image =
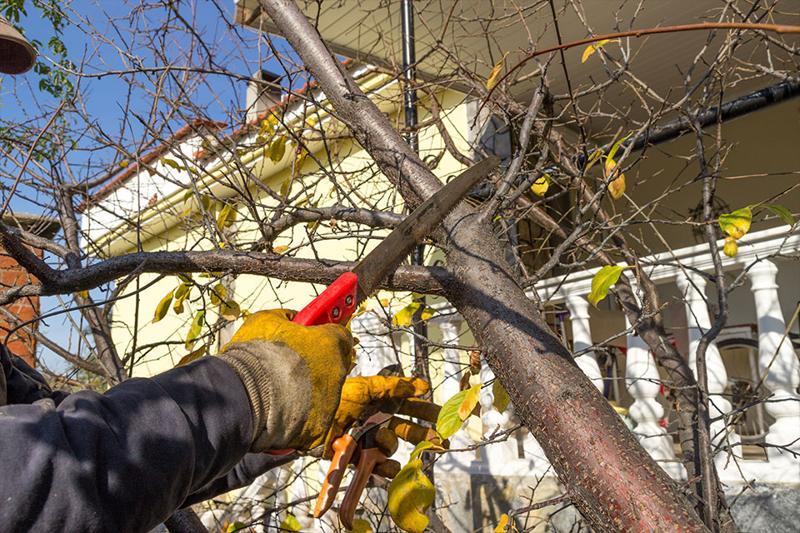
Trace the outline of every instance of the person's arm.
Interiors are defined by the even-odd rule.
[[[229,472],[243,457],[253,442],[253,418],[247,394],[237,373],[223,361],[209,356],[188,366],[172,370],[150,379],[131,379],[101,394],[86,391],[70,395],[55,409],[40,405],[11,405],[0,408],[0,521],[6,531],[147,531],[165,519],[191,495]]]

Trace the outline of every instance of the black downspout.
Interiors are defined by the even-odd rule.
[[[414,86],[416,75],[416,65],[413,0],[401,0],[402,64],[404,83],[404,122],[406,131],[404,136],[408,144],[414,151],[418,153],[418,135],[417,92]],[[413,327],[414,335],[414,374],[430,382],[427,339],[427,325],[419,319],[425,307],[426,301],[424,295],[413,300],[421,305],[415,314]],[[419,265],[424,264],[424,246],[420,245],[415,248],[411,258],[412,264]]]

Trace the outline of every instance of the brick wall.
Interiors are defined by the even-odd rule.
[[[33,366],[35,362],[36,344],[35,338],[22,328],[9,336],[10,331],[15,327],[12,320],[3,312],[0,316],[0,339],[12,353],[24,359]],[[12,258],[0,247],[0,290],[30,283],[33,278]],[[39,314],[39,297],[27,297],[16,301],[2,308],[10,312],[19,320],[24,321],[30,320]],[[42,251],[36,251],[38,256],[42,256]]]

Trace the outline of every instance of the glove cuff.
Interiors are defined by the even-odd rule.
[[[309,371],[303,360],[292,350],[283,344],[264,341],[249,341],[231,345],[218,357],[233,368],[240,378],[248,394],[253,414],[253,445],[251,450],[257,452],[279,449],[291,448],[289,443],[300,434],[311,410],[311,401],[309,392],[311,385]]]

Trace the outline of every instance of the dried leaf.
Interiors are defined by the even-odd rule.
[[[727,236],[723,248],[723,253],[727,256],[732,258],[736,256],[738,252],[738,245],[736,239],[730,236]]]
[[[179,361],[175,366],[176,368],[182,366],[186,365],[202,357],[207,353],[208,349],[208,345],[204,345],[197,349],[182,357]]]
[[[168,311],[173,298],[174,288],[160,300],[155,309],[154,316],[152,323],[156,323],[163,319],[166,315]]]
[[[507,52],[494,66],[487,79],[486,84],[486,89],[490,91],[495,87],[502,73],[506,57],[508,54]]]
[[[543,197],[546,193],[549,188],[551,181],[551,177],[547,172],[542,175],[534,182],[531,187],[531,191],[539,197]]]
[[[581,63],[585,63],[595,52],[610,42],[619,42],[619,39],[603,39],[587,46],[582,54]]]
[[[721,214],[718,219],[719,225],[724,232],[735,239],[740,239],[749,231],[752,220],[752,211],[749,206],[741,208],[727,214]]]
[[[194,317],[185,341],[185,347],[187,350],[191,349],[196,339],[200,336],[204,322],[205,314],[205,310],[202,309],[197,311]]]
[[[405,531],[411,533],[423,533],[428,524],[429,520],[425,513],[434,501],[435,491],[432,484],[422,471],[422,461],[418,458],[409,461],[400,471],[391,482],[388,489],[388,508],[396,525]]]
[[[590,303],[595,306],[606,297],[611,287],[616,284],[623,270],[632,267],[624,266],[618,266],[604,266],[593,276],[591,284],[591,291],[587,298]]]
[[[506,410],[510,402],[510,397],[505,389],[499,379],[495,379],[492,386],[493,398],[493,405],[496,410],[501,413]]]

